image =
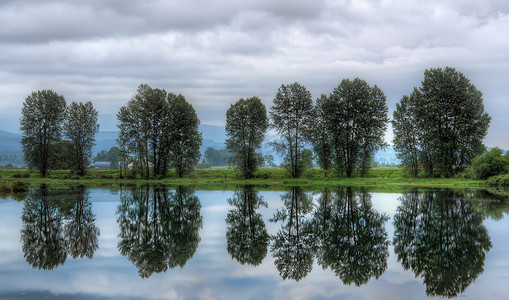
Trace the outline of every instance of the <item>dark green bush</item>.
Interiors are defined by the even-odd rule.
[[[15,193],[19,193],[28,192],[29,190],[29,184],[23,181],[16,181],[12,183],[11,188],[12,192]]]
[[[493,177],[488,178],[487,183],[489,186],[498,186],[505,187],[509,186],[509,174],[504,174],[506,175],[491,176]]]
[[[29,174],[27,173],[16,173],[11,176],[13,178],[28,178],[29,176]]]
[[[503,155],[503,152],[500,148],[496,147],[475,158],[472,163],[472,171],[475,178],[480,179],[487,179],[490,177],[507,173],[509,170],[509,155]]]

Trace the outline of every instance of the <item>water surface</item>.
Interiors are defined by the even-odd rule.
[[[31,190],[25,201],[0,198],[0,299],[272,299],[425,299],[435,297],[478,299],[503,299],[509,292],[506,282],[509,276],[509,227],[506,196],[485,191],[443,190],[410,191],[401,194],[372,193],[360,188],[355,189],[343,187],[316,192],[305,192],[298,187],[284,192],[257,191],[251,187],[234,191],[195,191],[183,186],[172,190],[161,187],[123,187],[117,191],[72,186],[66,189],[43,188]]]

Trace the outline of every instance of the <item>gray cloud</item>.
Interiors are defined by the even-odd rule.
[[[329,93],[343,78],[360,77],[380,86],[386,93],[391,111],[399,99],[420,84],[425,68],[451,66],[463,72],[484,93],[485,107],[493,117],[487,143],[509,148],[508,139],[503,138],[509,123],[505,115],[509,108],[507,85],[509,81],[509,3],[503,0],[477,1],[402,0],[370,1],[365,0],[281,1],[126,1],[115,0],[101,1],[34,1],[3,1],[0,5],[0,114],[2,128],[15,131],[24,98],[33,90],[52,89],[64,95],[68,101],[92,100],[103,115],[114,116],[119,107],[126,103],[141,82],[183,94],[195,107],[202,122],[208,124],[224,124],[224,115],[228,106],[239,98],[257,95],[269,106],[278,87],[283,83],[300,82],[310,89],[315,99],[322,93]]]

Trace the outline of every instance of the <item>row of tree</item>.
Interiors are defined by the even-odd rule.
[[[226,151],[218,153],[209,148],[205,154],[211,165],[224,163],[226,159],[239,170],[245,178],[252,178],[265,159],[257,152],[269,127],[281,136],[271,144],[283,158],[283,165],[293,177],[299,177],[305,168],[310,166],[314,155],[320,167],[328,173],[334,169],[338,176],[352,177],[355,172],[365,176],[372,164],[374,153],[386,145],[383,136],[389,121],[385,95],[379,87],[369,85],[366,81],[356,78],[343,80],[328,96],[323,93],[313,105],[311,93],[298,83],[280,85],[268,114],[265,106],[258,97],[242,98],[230,106],[226,113]],[[470,166],[472,160],[485,150],[482,141],[486,134],[491,118],[484,110],[482,95],[464,75],[451,67],[426,70],[421,88],[414,88],[412,95],[403,97],[394,112],[392,123],[394,130],[394,146],[403,165],[412,176],[417,176],[420,169],[425,169],[427,176],[449,177]],[[137,92],[117,114],[120,132],[118,139],[121,173],[134,175],[138,172],[145,178],[166,176],[168,169],[174,168],[180,178],[192,171],[199,161],[202,136],[198,130],[199,120],[194,109],[184,97],[142,84],[138,87]],[[21,126],[25,159],[29,167],[38,169],[45,177],[52,157],[59,153],[56,146],[72,148],[71,169],[79,175],[84,174],[98,128],[96,111],[90,103],[73,103],[67,108],[63,97],[52,91],[45,90],[33,93],[26,98],[22,112]],[[69,143],[65,145],[60,141],[62,131]]]
[[[339,175],[351,177],[356,169],[360,169],[361,175],[365,175],[371,164],[373,154],[385,145],[383,137],[388,122],[386,100],[384,93],[376,86],[370,87],[366,81],[357,78],[353,80],[346,79],[328,96],[323,94],[313,106],[311,93],[303,86],[298,83],[283,85],[279,88],[270,111],[270,125],[264,104],[256,97],[239,100],[228,109],[226,117],[227,150],[234,154],[232,161],[246,178],[251,178],[262,162],[262,155],[254,151],[261,146],[266,130],[270,127],[281,135],[281,139],[272,143],[274,149],[284,157],[283,164],[293,177],[300,177],[309,160],[308,147],[312,146],[318,159],[319,166],[325,170],[335,169]]]
[[[227,149],[234,154],[232,161],[246,178],[250,178],[261,163],[261,155],[254,151],[260,147],[267,127],[276,130],[281,136],[280,140],[272,143],[276,151],[284,157],[284,165],[293,177],[300,176],[305,166],[306,147],[312,146],[319,166],[326,171],[334,169],[338,175],[350,177],[357,171],[364,177],[371,166],[374,153],[385,145],[383,136],[389,121],[385,94],[376,86],[370,86],[363,80],[357,78],[353,80],[345,79],[328,95],[322,94],[313,106],[310,92],[303,86],[297,83],[280,86],[270,111],[270,125],[264,104],[256,97],[239,100],[228,109],[226,116]],[[469,167],[473,159],[484,152],[485,148],[482,142],[487,132],[491,118],[484,110],[482,95],[463,74],[450,67],[425,70],[423,84],[409,96],[404,96],[394,112],[392,123],[394,131],[394,146],[403,165],[412,176],[417,176],[421,168],[428,176],[449,177]]]
[[[34,92],[26,98],[23,105],[20,123],[22,134],[22,146],[25,162],[30,169],[38,169],[42,177],[46,177],[48,169],[56,169],[49,164],[58,161],[66,161],[74,174],[84,175],[88,165],[95,139],[95,134],[99,131],[98,118],[98,112],[94,108],[91,102],[81,103],[73,102],[67,107],[64,97],[50,90]],[[61,159],[62,151],[66,146],[69,150],[66,159]],[[62,134],[66,140],[62,141]]]

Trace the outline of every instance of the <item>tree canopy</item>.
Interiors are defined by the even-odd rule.
[[[22,110],[22,116],[20,120],[20,127],[22,134],[22,145],[25,161],[28,167],[38,169],[42,177],[46,177],[48,171],[51,167],[49,163],[52,156],[51,146],[61,141],[62,123],[65,117],[66,105],[64,97],[51,90],[43,90],[34,92],[25,99]]]
[[[438,175],[442,177],[450,177],[456,173],[470,166],[472,159],[484,151],[483,139],[486,135],[491,118],[484,110],[482,94],[463,74],[450,67],[425,70],[421,88],[415,88],[409,98],[404,96],[394,113],[394,140],[395,148],[399,151],[402,162],[411,172],[415,177],[416,173],[415,152],[418,152],[419,163],[426,171],[429,176]]]
[[[270,115],[272,122],[270,126],[280,134],[282,139],[279,141],[271,142],[277,152],[284,156],[284,160],[283,164],[293,178],[301,175],[304,169],[304,165],[302,159],[302,152],[308,140],[314,124],[314,114],[312,97],[310,92],[302,85],[296,82],[295,83],[286,85],[282,84],[278,90],[274,99],[274,105],[271,106]]]
[[[263,159],[261,154],[255,152],[262,144],[268,125],[268,120],[265,106],[257,96],[245,99],[242,98],[235,103],[231,105],[226,114],[226,125],[225,129],[227,137],[226,143],[227,150],[233,154],[229,162],[234,165],[240,170],[244,178],[252,178],[255,172],[262,163]]]

